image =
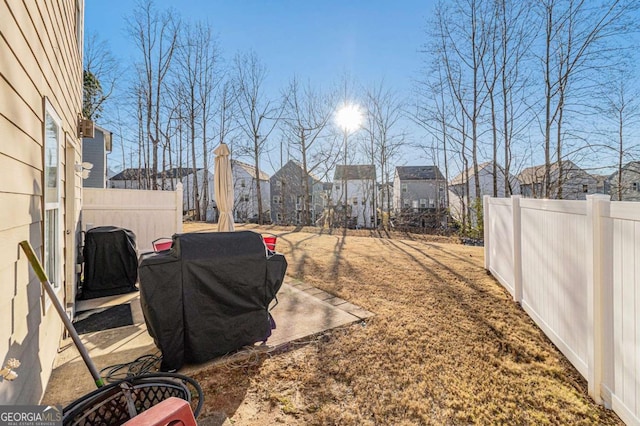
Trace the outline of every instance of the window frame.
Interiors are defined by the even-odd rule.
[[[43,120],[43,195],[44,206],[43,229],[43,267],[53,288],[57,291],[62,288],[63,252],[62,245],[63,241],[61,188],[62,168],[61,158],[63,141],[63,131],[62,120],[49,100],[45,97]],[[50,122],[55,126],[55,159],[47,159],[51,147],[48,126]],[[49,190],[49,184],[51,180],[55,181],[55,190],[52,194]],[[51,168],[55,168],[55,175],[51,176]]]

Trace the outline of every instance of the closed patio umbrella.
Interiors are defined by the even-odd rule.
[[[233,182],[230,157],[230,152],[228,147],[225,143],[221,143],[214,151],[215,156],[214,183],[215,197],[219,213],[218,232],[229,232],[234,231],[233,208],[233,200],[234,196],[233,187]]]

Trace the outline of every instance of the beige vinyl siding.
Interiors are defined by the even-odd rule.
[[[76,44],[76,1],[60,1],[0,1],[0,135],[0,168],[3,174],[0,184],[0,259],[0,293],[6,296],[0,299],[0,363],[14,357],[21,361],[18,380],[0,385],[0,404],[34,404],[40,401],[50,375],[62,331],[61,322],[51,304],[42,294],[41,286],[17,243],[28,239],[40,257],[43,250],[43,154],[45,97],[61,120],[61,130],[59,144],[60,230],[62,269],[65,290],[59,289],[60,299],[72,304],[75,275],[76,233],[81,203],[81,179],[73,169],[73,164],[80,161],[80,141],[77,137],[77,119],[81,109],[82,79],[81,47]],[[80,11],[85,4],[80,0]],[[65,228],[72,232],[66,236]]]

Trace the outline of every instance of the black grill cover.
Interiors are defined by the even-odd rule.
[[[86,232],[83,252],[84,262],[84,279],[82,286],[81,299],[88,299],[126,293],[136,291],[137,272],[138,264],[135,237],[133,231],[113,226],[102,226],[90,229]]]
[[[149,331],[163,355],[162,370],[180,369],[184,362],[201,363],[249,344],[264,340],[271,334],[271,324],[268,308],[282,284],[287,266],[284,256],[267,252],[261,235],[250,231],[223,233],[191,233],[174,235],[172,250],[156,253],[149,253],[141,256],[139,270],[142,308]]]

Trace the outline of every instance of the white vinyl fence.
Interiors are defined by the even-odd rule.
[[[128,229],[135,233],[137,247],[139,252],[151,251],[153,240],[164,237],[170,237],[175,233],[182,233],[182,185],[179,183],[177,191],[159,191],[128,189],[107,189],[83,188],[82,215],[82,225],[84,230],[99,226],[116,226]]]
[[[516,195],[509,199],[484,197],[485,266],[507,290],[588,381],[589,392],[596,402],[609,406],[628,424],[640,425],[640,202],[609,202],[609,196],[591,195],[584,201],[523,199]]]

